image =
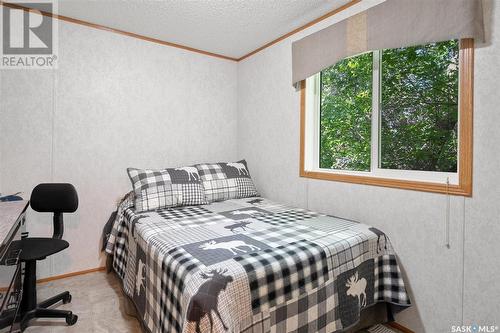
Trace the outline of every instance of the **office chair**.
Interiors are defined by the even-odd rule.
[[[37,304],[36,275],[36,262],[65,249],[69,246],[68,242],[61,239],[63,235],[63,213],[71,213],[76,211],[78,207],[78,198],[77,193],[73,185],[60,183],[38,184],[33,190],[30,199],[30,204],[33,210],[39,212],[49,212],[53,213],[53,222],[54,228],[52,238],[27,237],[21,240],[21,249],[20,260],[25,263],[25,271],[22,296],[20,308],[20,328],[22,332],[28,326],[31,319],[38,318],[65,318],[67,325],[74,325],[77,321],[78,317],[70,311],[53,309],[48,308],[61,300],[64,304],[71,302],[71,294],[67,291],[50,298]]]

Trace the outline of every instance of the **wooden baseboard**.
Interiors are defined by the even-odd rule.
[[[389,322],[391,323],[387,323],[387,325],[392,327],[404,333],[415,333],[415,332],[404,326],[396,322]]]
[[[44,278],[37,280],[37,283],[44,283],[52,281],[80,275],[82,275],[95,272],[104,271],[106,270],[106,267],[98,267],[96,268],[79,271],[63,274]],[[4,292],[8,290],[8,287],[0,287],[0,292]]]
[[[63,274],[49,277],[40,279],[37,280],[37,283],[43,283],[52,281],[80,275],[82,275],[95,272],[104,271],[105,271],[106,267],[99,267],[95,268],[79,271]]]

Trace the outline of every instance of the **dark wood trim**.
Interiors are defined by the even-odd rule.
[[[96,29],[110,32],[150,42],[155,43],[166,46],[173,47],[209,56],[223,59],[233,61],[238,61],[238,59],[231,57],[198,49],[182,45],[153,38],[138,34],[133,33],[118,29],[115,29],[107,26],[96,24],[81,20],[72,18],[66,16],[50,13],[51,12],[40,11],[41,14],[45,16],[80,25]],[[11,8],[25,10],[29,11],[31,8],[12,3],[1,1],[1,4],[6,7]]]
[[[251,52],[237,59],[237,61],[241,61],[279,42],[295,34],[316,24],[344,10],[360,2],[362,0],[353,0],[348,3],[325,14],[318,18],[311,21],[306,24],[287,33],[274,40],[271,41]]]
[[[395,188],[438,193],[465,196],[472,196],[473,132],[473,78],[474,56],[474,41],[471,39],[464,39],[460,41],[460,82],[459,135],[459,185],[449,185],[438,183],[414,181],[366,176],[342,174],[335,174],[326,172],[312,171],[305,170],[304,158],[305,148],[305,114],[306,110],[305,101],[305,81],[302,81],[300,108],[300,164],[299,176],[307,178],[335,181]]]
[[[396,329],[404,333],[415,333],[415,332],[408,328],[396,322],[388,322],[387,325]]]

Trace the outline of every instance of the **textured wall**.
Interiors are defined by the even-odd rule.
[[[130,188],[125,170],[127,166],[160,167],[204,161],[233,159],[237,156],[247,158],[259,190],[269,198],[362,221],[384,229],[390,236],[405,270],[416,306],[398,316],[398,320],[418,332],[447,332],[454,323],[500,324],[498,267],[500,226],[499,190],[500,156],[498,151],[500,115],[497,111],[500,100],[497,81],[500,76],[500,7],[487,0],[485,10],[488,26],[488,44],[477,49],[475,71],[474,198],[452,197],[451,250],[444,246],[445,196],[434,194],[298,178],[299,126],[298,118],[299,95],[291,86],[291,42],[351,14],[353,9],[324,21],[237,64],[62,22],[60,26],[60,68],[56,71],[0,71],[0,134],[0,191],[4,193],[21,190],[29,193],[34,185],[43,181],[68,181],[74,183],[80,192],[81,204],[79,212],[66,218],[66,237],[71,243],[70,249],[45,261],[40,268],[40,277],[96,267],[102,260],[98,247],[101,230],[118,197]],[[47,234],[51,228],[50,216],[31,215],[30,229],[36,234]]]
[[[0,145],[1,166],[0,183],[2,192],[24,191],[28,195],[37,183],[48,181],[71,182],[78,188],[80,199],[80,208],[76,214],[66,216],[65,237],[71,244],[69,249],[40,264],[39,277],[98,267],[102,262],[99,246],[102,227],[115,207],[117,199],[131,188],[126,171],[129,166],[158,168],[204,161],[230,160],[236,158],[237,63],[192,53],[77,25],[59,22],[59,69],[55,71],[1,71],[1,95],[0,102],[2,139]],[[33,215],[28,226],[33,234],[48,235],[51,229],[51,216]]]
[[[451,197],[450,250],[445,247],[446,196],[435,194],[299,178],[299,94],[291,86],[291,42],[319,29],[318,25],[285,40],[239,63],[238,70],[238,155],[247,158],[259,190],[267,197],[371,224],[387,232],[400,257],[413,297],[414,307],[398,315],[397,320],[418,332],[450,332],[453,325],[477,323],[485,325],[500,324],[500,281],[496,278],[500,272],[497,262],[500,255],[498,240],[500,236],[499,209],[500,159],[498,151],[500,117],[498,111],[499,100],[498,89],[500,42],[500,8],[491,1],[484,1],[490,41],[476,50],[476,64],[474,162],[474,194],[473,198]],[[324,26],[339,20],[338,16],[320,24]]]
[[[500,273],[500,188],[500,156],[499,151],[500,133],[499,129],[500,119],[499,107],[500,103],[500,82],[500,2],[493,0],[483,1],[487,31],[487,45],[476,50],[475,74],[474,149],[474,198],[466,201],[465,212],[465,228],[464,239],[465,243],[464,292],[464,321],[489,324],[500,326],[500,281],[497,277]]]

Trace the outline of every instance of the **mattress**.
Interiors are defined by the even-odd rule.
[[[345,330],[357,323],[363,310],[377,303],[386,302],[395,312],[411,305],[393,248],[386,234],[368,225],[277,203],[261,197],[230,200],[207,205],[181,207],[138,213],[134,212],[133,199],[130,193],[120,205],[106,249],[113,257],[113,268],[122,281],[124,291],[133,301],[145,327],[152,332],[332,332]]]

